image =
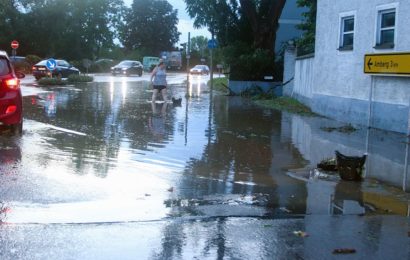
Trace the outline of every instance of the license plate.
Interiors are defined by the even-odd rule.
[[[43,71],[47,70],[44,68],[38,68],[38,70]]]

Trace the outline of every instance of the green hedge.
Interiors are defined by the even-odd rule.
[[[69,75],[68,80],[67,78],[68,82],[74,83],[91,82],[95,79],[91,76],[85,75],[77,75],[71,74],[73,75]]]
[[[51,78],[45,77],[38,80],[38,84],[41,85],[45,86],[60,85],[65,85],[66,83],[65,81],[59,78]]]

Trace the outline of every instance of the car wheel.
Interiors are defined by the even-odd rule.
[[[37,81],[41,79],[43,77],[37,76],[35,76],[35,78]]]
[[[12,134],[17,135],[21,135],[23,131],[23,123],[21,122],[22,123],[11,125],[10,127]]]

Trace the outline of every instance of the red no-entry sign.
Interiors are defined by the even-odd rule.
[[[15,40],[14,39],[11,43],[12,50],[13,49],[17,49],[19,46],[19,42]]]

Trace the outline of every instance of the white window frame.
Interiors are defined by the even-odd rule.
[[[353,36],[353,42],[352,47],[353,49],[354,41],[354,21],[355,17],[353,16],[345,16],[347,17],[342,17],[341,22],[341,29],[340,42],[339,46],[340,48],[351,47],[347,45],[346,45],[344,41],[344,36],[348,34],[352,34]],[[345,22],[348,20],[353,20],[353,30],[349,31],[345,31]]]
[[[351,19],[351,17],[354,21],[354,26],[353,31],[348,32],[353,34],[353,46],[355,43],[355,37],[357,29],[357,22],[356,15],[356,11],[350,11],[348,12],[344,12],[339,14],[339,18],[338,22],[339,26],[339,31],[337,45],[337,49],[340,51],[351,51],[355,48],[352,48],[344,49],[343,43],[343,39],[344,31],[343,33],[344,27],[344,21],[347,19]]]
[[[377,6],[376,9],[376,13],[375,34],[375,39],[374,48],[379,49],[393,49],[396,47],[398,31],[398,17],[399,3],[394,3],[385,5]],[[382,30],[390,30],[393,29],[394,31],[394,37],[393,42],[391,46],[384,46],[380,44],[381,40],[381,34]],[[392,27],[381,28],[382,20],[382,15],[388,13],[392,12],[392,10],[395,14],[395,25]]]

